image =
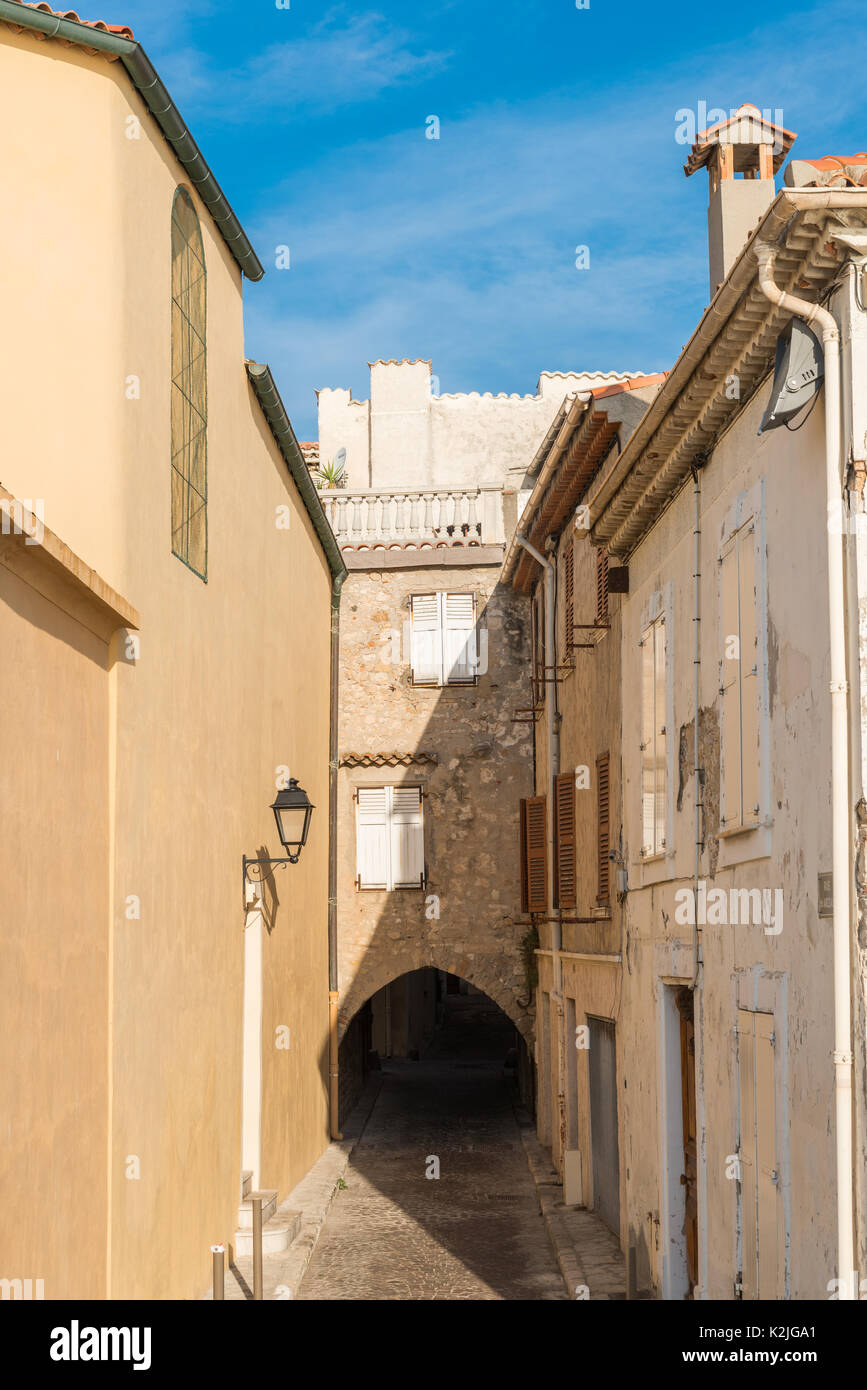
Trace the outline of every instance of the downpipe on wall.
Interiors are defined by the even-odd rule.
[[[846,656],[847,613],[844,568],[843,483],[841,464],[840,329],[830,311],[783,291],[774,281],[775,246],[761,240],[754,249],[759,268],[759,286],[771,302],[821,328],[824,354],[826,482],[828,526],[828,581],[831,671],[830,678],[832,733],[832,825],[835,1107],[836,1115],[837,1223],[838,1296],[842,1300],[858,1300],[854,1239],[852,1083],[853,1059],[851,1036],[851,889],[849,781],[849,707]]]
[[[693,1036],[697,1054],[695,1058],[697,1126],[697,1211],[698,1241],[697,1264],[698,1287],[695,1297],[706,1298],[708,1257],[707,1228],[707,1168],[703,1055],[703,975],[702,934],[697,910],[704,844],[704,778],[700,754],[701,662],[702,501],[701,472],[707,457],[696,458],[692,468],[694,509],[694,537],[693,692],[694,714],[693,746],[694,822],[693,942],[694,966],[691,988],[693,993]]]
[[[328,883],[328,952],[329,974],[329,1106],[331,1139],[342,1139],[339,1124],[339,1075],[338,1010],[339,988],[337,926],[337,817],[338,785],[338,723],[340,603],[343,583],[346,575],[346,570],[333,576],[331,603],[329,771],[329,860]]]
[[[566,1071],[565,1026],[562,967],[562,930],[559,907],[553,907],[554,870],[556,849],[553,824],[553,783],[560,770],[560,716],[558,706],[556,671],[556,572],[554,563],[531,544],[524,535],[518,534],[515,541],[542,566],[545,577],[545,636],[546,658],[545,680],[548,690],[547,747],[548,781],[552,796],[551,816],[546,817],[546,833],[548,845],[548,900],[549,916],[552,923],[552,953],[558,1065],[557,1070],[557,1126],[561,1166],[566,1148]]]

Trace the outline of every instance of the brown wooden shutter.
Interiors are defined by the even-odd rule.
[[[528,892],[527,853],[527,836],[526,799],[521,798],[519,808],[520,836],[520,851],[521,899],[521,909],[524,914],[529,911]]]
[[[609,905],[610,898],[610,800],[609,777],[609,754],[605,753],[597,759],[598,862],[598,890],[597,903],[601,906]]]
[[[524,822],[524,841],[526,848],[525,868],[527,892],[527,912],[544,912],[547,907],[547,834],[546,796],[528,798],[523,802]]]
[[[576,904],[576,843],[575,820],[575,786],[572,772],[558,775],[555,781],[555,800],[556,852],[555,856],[556,882],[559,908],[574,908]]]
[[[608,583],[608,556],[606,550],[598,549],[597,554],[596,597],[596,623],[608,623],[608,598],[609,594]]]
[[[568,652],[574,640],[574,540],[570,539],[565,550],[564,582],[565,592],[565,642],[564,651]]]

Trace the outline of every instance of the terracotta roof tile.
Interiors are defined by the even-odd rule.
[[[660,384],[665,380],[667,372],[634,377],[609,386],[592,390],[593,399],[597,399],[644,387]]]
[[[33,3],[29,0],[16,0],[28,8],[39,10],[54,17],[73,21],[88,27],[98,29],[115,34],[134,42],[134,35],[129,26],[109,24],[102,20],[91,20],[83,19],[73,10],[57,11],[45,3]]]

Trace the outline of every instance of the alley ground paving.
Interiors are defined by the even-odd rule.
[[[448,1017],[432,1051],[422,1061],[386,1063],[381,1093],[345,1172],[346,1188],[336,1195],[297,1295],[302,1300],[565,1300],[568,1296],[550,1243],[514,1113],[502,1062],[511,1040],[510,1028],[488,1001],[474,996],[450,999]],[[439,1178],[425,1177],[433,1158],[439,1158]]]

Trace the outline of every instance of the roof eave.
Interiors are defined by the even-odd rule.
[[[676,450],[670,450],[639,484],[643,489],[636,501],[621,502],[620,515],[613,519],[613,506],[642,461],[650,443],[674,413],[703,358],[714,347],[739,311],[743,313],[747,296],[757,285],[757,266],[752,249],[759,239],[783,244],[792,223],[804,212],[861,210],[867,220],[867,190],[819,189],[781,189],[753,232],[711,302],[656,397],[611,469],[597,480],[588,497],[592,535],[599,544],[607,544],[617,558],[626,559],[659,515],[661,498],[653,500],[657,508],[638,530],[633,524],[629,538],[623,537],[624,516],[637,514],[648,491],[657,481]],[[763,321],[764,333],[776,336],[775,319],[787,320],[791,315],[768,302]],[[694,407],[707,405],[719,391],[719,379],[711,377],[702,392],[693,396],[689,404]],[[817,237],[801,256],[799,273],[805,273],[815,252]],[[696,417],[682,426],[683,439],[678,448],[689,447],[689,432],[694,434]],[[750,395],[735,401],[729,412],[729,423],[744,406]],[[666,502],[681,486],[682,479],[672,482]],[[696,457],[708,447],[696,440],[694,451]],[[763,370],[752,390],[765,375]],[[614,537],[621,538],[616,545],[611,545]],[[741,355],[748,355],[749,342]]]
[[[248,361],[246,365],[247,374],[272,434],[289,469],[325,554],[334,580],[342,580],[346,576],[347,568],[333,532],[328,522],[317,490],[312,479],[270,369],[267,365]]]

